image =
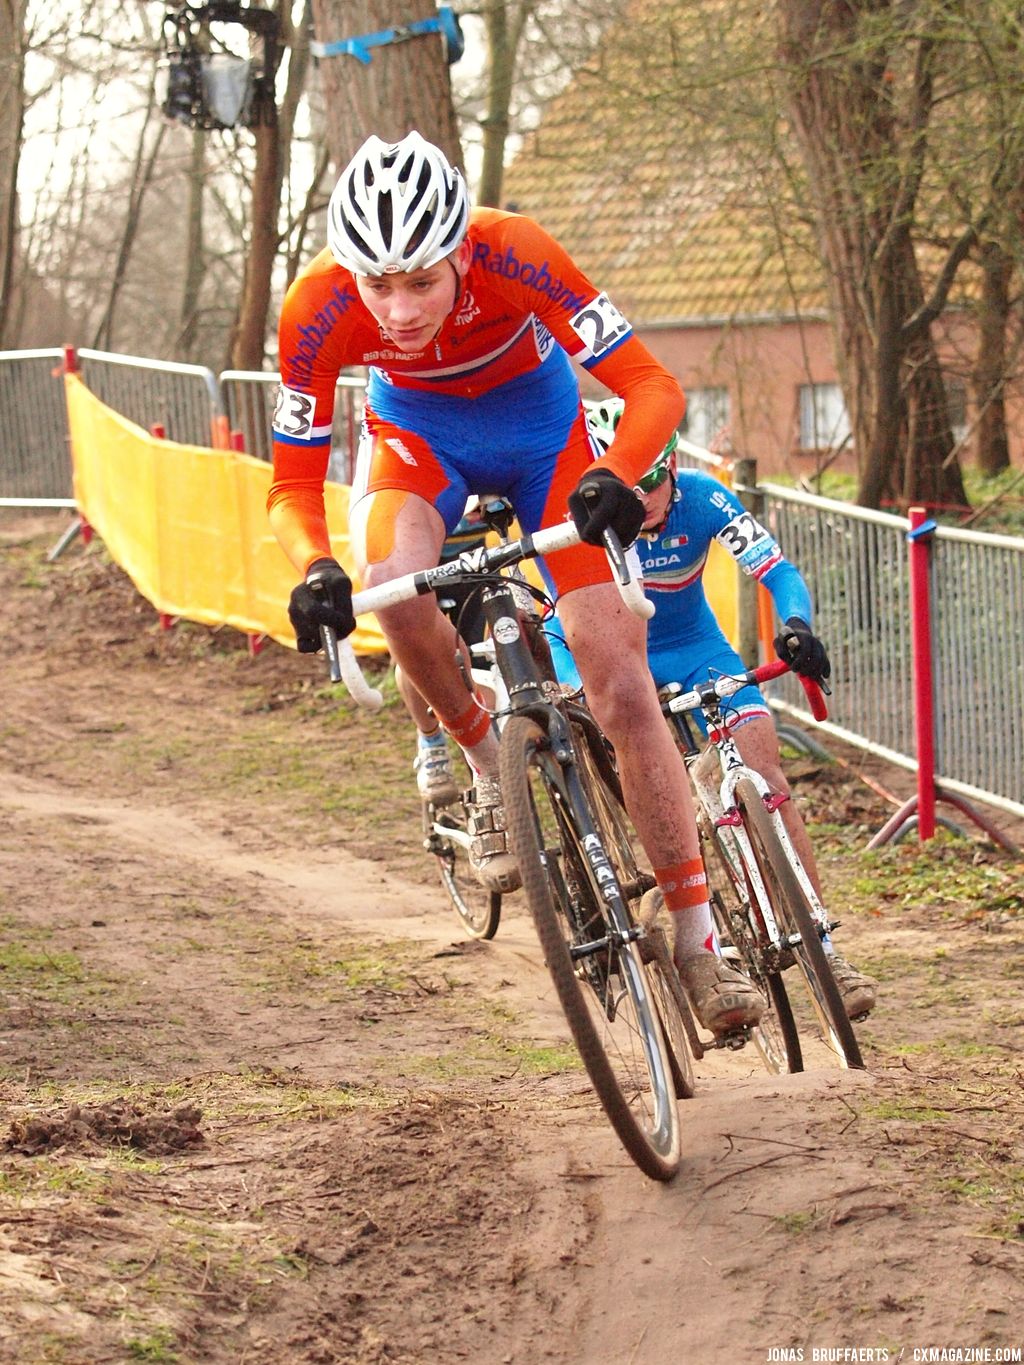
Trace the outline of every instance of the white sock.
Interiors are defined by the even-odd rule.
[[[674,933],[674,953],[677,961],[701,951],[710,951],[720,956],[720,949],[715,931],[709,901],[696,905],[670,912]]]

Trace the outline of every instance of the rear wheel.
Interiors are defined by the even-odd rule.
[[[610,904],[611,876],[589,827],[600,828],[593,812],[584,813],[585,792],[574,766],[559,764],[541,727],[525,716],[512,716],[503,731],[500,751],[502,788],[512,846],[518,860],[525,893],[554,985],[580,1055],[608,1118],[631,1158],[651,1179],[668,1180],[675,1174],[679,1164],[680,1134],[672,1066],[662,1034],[654,990],[638,946]]]
[[[781,933],[791,947],[800,976],[806,986],[810,1009],[805,1011],[794,1008],[798,1026],[810,1030],[843,1067],[862,1068],[864,1064],[853,1028],[847,1015],[822,943],[820,931],[807,896],[757,790],[748,779],[739,779],[736,788],[736,800]]]
[[[472,938],[492,939],[499,925],[502,900],[500,893],[489,891],[478,882],[470,867],[464,806],[460,804],[447,807],[424,806],[424,845],[435,857],[442,884],[450,899],[462,927]]]

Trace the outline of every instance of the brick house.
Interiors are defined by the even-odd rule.
[[[540,127],[529,136],[505,175],[504,206],[533,216],[559,240],[628,317],[645,342],[682,383],[688,395],[687,436],[704,446],[721,426],[728,424],[733,451],[757,459],[760,474],[812,475],[823,465],[854,473],[856,461],[835,362],[822,267],[805,221],[774,222],[770,195],[759,193],[761,177],[775,171],[742,159],[725,139],[697,162],[680,142],[654,88],[666,77],[650,47],[643,60],[653,96],[624,106],[622,95],[605,97],[620,63],[630,59],[612,39],[604,43],[597,64],[578,73],[568,87],[546,106]],[[970,328],[963,314],[945,318],[938,346],[949,371],[947,383],[955,435],[966,434]],[[1015,463],[1024,459],[1019,438],[1011,431]],[[585,392],[599,392],[593,382],[583,378]],[[641,17],[648,0],[634,0]]]

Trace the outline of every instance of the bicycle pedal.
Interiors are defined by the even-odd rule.
[[[743,1029],[733,1031],[720,1036],[716,1036],[710,1046],[717,1049],[723,1049],[735,1051],[741,1050],[749,1042],[750,1036],[749,1030]]]

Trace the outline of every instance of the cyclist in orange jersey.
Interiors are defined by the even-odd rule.
[[[274,532],[303,580],[291,594],[290,613],[300,651],[316,651],[321,623],[347,635],[353,628],[350,581],[330,553],[323,499],[336,379],[344,366],[369,366],[367,405],[353,486],[349,530],[361,581],[367,587],[436,564],[445,535],[457,524],[469,493],[504,495],[527,534],[572,517],[585,543],[552,556],[544,569],[595,715],[617,751],[626,801],[675,927],[675,953],[704,1026],[720,1033],[757,1022],[765,1005],[750,983],[717,955],[688,779],[663,718],[645,656],[645,627],[619,599],[600,541],[609,526],[627,546],[640,530],[645,511],[634,487],[680,422],[686,402],[678,384],[635,336],[628,321],[551,236],[527,217],[485,208],[470,211],[464,180],[439,150],[413,131],[395,144],[371,136],[343,172],[329,202],[328,244],[288,289],[280,320],[281,387],[275,417],[275,461],[268,508]],[[497,762],[497,737],[455,663],[455,632],[430,595],[379,613],[391,656],[462,749],[475,778],[470,803],[471,859],[477,877],[492,890],[513,890],[520,876],[507,845]],[[570,356],[626,402],[610,451],[596,467]]]

